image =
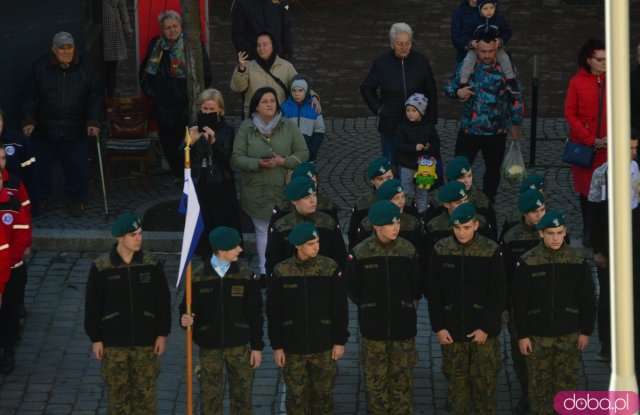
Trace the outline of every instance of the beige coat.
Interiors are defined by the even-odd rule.
[[[232,91],[240,93],[245,93],[244,106],[244,115],[247,119],[249,115],[249,104],[256,90],[263,87],[271,87],[276,91],[278,103],[281,105],[285,101],[288,91],[284,91],[282,87],[255,61],[250,61],[246,63],[245,71],[240,73],[236,64],[230,83],[230,87]],[[297,73],[292,64],[277,55],[271,68],[271,73],[278,78],[289,88],[293,78]]]
[[[308,159],[309,153],[305,140],[296,125],[289,120],[282,117],[278,124],[273,130],[270,139],[266,138],[255,126],[251,119],[244,120],[238,130],[235,137],[232,156],[232,164],[240,169],[240,203],[242,208],[250,217],[262,220],[269,221],[271,217],[273,207],[284,201],[284,189],[287,172]],[[272,157],[273,152],[285,158],[284,166],[273,168],[259,168],[260,157]]]

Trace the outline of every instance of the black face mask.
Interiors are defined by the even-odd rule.
[[[215,131],[222,127],[224,123],[224,118],[221,114],[216,112],[210,113],[205,113],[199,112],[197,115],[197,124],[199,131],[204,131],[204,127],[206,126],[210,128]]]

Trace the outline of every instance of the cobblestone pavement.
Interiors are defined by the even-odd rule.
[[[30,261],[26,303],[28,314],[17,353],[17,368],[13,374],[0,378],[0,415],[49,413],[80,414],[106,413],[106,392],[99,374],[99,363],[90,356],[90,343],[83,330],[84,289],[91,261],[98,255],[87,240],[87,251],[69,252],[36,250]],[[350,208],[356,198],[365,191],[365,169],[369,161],[380,153],[374,117],[364,118],[329,118],[327,124],[327,134],[317,162],[322,190],[339,205],[341,223],[346,227]],[[539,119],[537,165],[528,171],[544,174],[548,183],[548,206],[568,213],[570,227],[578,237],[580,230],[576,197],[572,191],[570,169],[558,161],[567,128],[562,119]],[[445,413],[446,382],[442,373],[440,348],[429,327],[424,299],[419,310],[418,346],[420,361],[414,372],[415,378],[414,396],[416,413],[425,414]],[[185,348],[183,331],[178,328],[177,309],[183,293],[173,288],[174,324],[167,353],[162,359],[162,372],[159,382],[159,414],[181,414],[186,412]],[[364,395],[359,360],[356,308],[350,305],[350,338],[344,359],[339,362],[340,371],[335,388],[336,414],[364,414]],[[143,181],[135,178],[115,182],[109,195],[112,215],[131,210],[142,212],[155,203],[177,197],[179,188],[168,175],[154,175],[154,188],[146,191]],[[280,372],[274,366],[271,351],[267,346],[261,368],[257,371],[254,389],[254,404],[257,414],[284,414],[284,386]],[[87,212],[82,219],[70,219],[62,206],[34,220],[35,230],[48,229],[68,233],[89,229],[107,229],[98,189],[95,185]],[[499,413],[508,413],[519,397],[519,390],[511,364],[508,333],[505,329],[501,336],[503,363],[499,383]],[[594,360],[599,347],[596,334],[583,356],[580,389],[607,389],[609,367]],[[445,160],[451,157],[457,128],[456,120],[441,120],[438,125]],[[498,197],[498,216],[502,219],[514,209],[517,189],[503,182]],[[161,254],[171,283],[174,287],[178,259],[177,254]],[[474,165],[475,179],[480,181],[483,168],[481,158]],[[523,156],[528,163],[529,140],[523,140]],[[529,121],[525,119],[525,132],[529,132]],[[255,266],[255,256],[249,258]]]

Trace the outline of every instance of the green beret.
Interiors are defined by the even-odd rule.
[[[319,236],[316,226],[311,222],[305,221],[296,225],[290,232],[288,236],[288,242],[295,246],[301,245],[309,241],[320,237]]]
[[[381,226],[390,224],[398,222],[400,219],[400,210],[398,206],[391,202],[387,200],[382,200],[384,201],[379,201],[372,205],[368,213],[368,219],[372,225]]]
[[[391,165],[390,160],[386,157],[381,157],[372,161],[369,165],[367,169],[367,175],[370,180],[376,177],[384,174],[391,169]]]
[[[376,197],[378,201],[383,200],[390,200],[396,195],[404,191],[404,189],[399,179],[391,179],[386,181],[377,189],[376,193]]]
[[[450,160],[446,166],[445,175],[448,181],[456,180],[460,177],[468,173],[471,169],[471,167],[468,158],[465,156],[457,156]]]
[[[522,193],[529,189],[535,189],[540,190],[544,189],[545,185],[545,181],[543,176],[539,175],[531,175],[524,179],[524,180],[520,187],[520,193]]]
[[[314,164],[309,162],[305,162],[298,165],[293,171],[291,175],[291,179],[298,177],[305,177],[312,178],[317,175],[316,169]]]
[[[288,200],[292,200],[295,201],[312,194],[316,192],[316,187],[314,181],[308,177],[302,176],[291,180],[287,185],[285,189],[285,194]]]
[[[438,195],[441,202],[451,202],[459,200],[463,198],[467,195],[466,189],[464,183],[456,181],[450,181],[440,188]]]
[[[542,230],[548,228],[553,228],[558,227],[565,224],[565,215],[559,212],[555,211],[547,211],[536,226],[536,230]]]
[[[212,230],[209,235],[209,240],[212,250],[218,250],[227,251],[232,249],[238,246],[241,242],[239,233],[236,229],[229,227],[225,226],[221,226]]]
[[[461,225],[468,222],[473,219],[475,219],[476,211],[473,203],[464,203],[455,208],[449,219],[449,225],[452,226],[457,225]]]
[[[133,214],[121,214],[116,220],[111,229],[111,232],[114,237],[121,237],[128,233],[136,231],[137,229],[141,227],[141,221],[139,217]]]
[[[519,195],[518,208],[521,213],[525,213],[530,212],[539,208],[545,203],[543,194],[539,190],[535,189],[529,189]]]

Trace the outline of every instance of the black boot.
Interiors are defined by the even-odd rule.
[[[14,346],[5,346],[3,350],[3,354],[0,360],[0,374],[6,375],[11,373],[15,370]]]

